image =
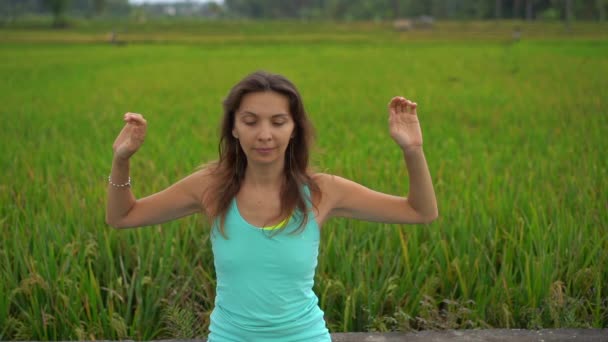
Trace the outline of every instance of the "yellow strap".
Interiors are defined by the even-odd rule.
[[[267,230],[273,230],[277,229],[282,228],[282,227],[290,218],[290,216],[289,216],[277,224],[272,226],[266,227],[262,227],[262,229]]]

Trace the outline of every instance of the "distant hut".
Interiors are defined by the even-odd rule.
[[[417,18],[415,25],[417,28],[430,29],[434,27],[435,21],[433,17],[431,16],[426,15],[422,15]]]
[[[393,28],[397,31],[408,31],[412,29],[413,29],[413,24],[411,20],[405,19],[396,19],[393,24]]]

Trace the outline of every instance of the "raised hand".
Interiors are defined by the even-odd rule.
[[[140,148],[144,141],[146,133],[147,122],[146,121],[141,114],[133,113],[128,112],[124,116],[124,120],[126,124],[117,137],[113,144],[114,157],[124,160],[128,159]]]
[[[421,130],[416,112],[417,104],[402,97],[395,97],[390,100],[388,107],[389,115],[389,123],[390,135],[401,148],[405,150],[421,147],[423,142]]]

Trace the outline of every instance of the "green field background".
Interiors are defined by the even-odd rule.
[[[426,32],[419,36],[397,35],[382,27],[350,33],[299,32],[291,36],[282,33],[278,24],[249,38],[246,23],[237,35],[221,24],[205,37],[184,41],[153,38],[161,35],[198,37],[193,28],[164,30],[153,37],[136,31],[125,45],[104,44],[105,30],[38,31],[17,28],[0,30],[0,169],[0,340],[147,339],[205,337],[214,297],[215,281],[207,222],[196,216],[157,226],[117,231],[104,223],[105,194],[112,157],[112,143],[122,126],[122,115],[128,111],[142,113],[149,122],[147,141],[131,162],[134,195],[140,197],[159,191],[192,172],[199,164],[216,159],[221,103],[232,85],[255,69],[284,74],[298,86],[318,134],[312,162],[317,170],[342,175],[379,191],[407,195],[408,179],[400,151],[388,134],[386,104],[396,94],[417,101],[424,138],[424,148],[438,198],[440,218],[429,225],[390,225],[334,219],[324,225],[315,288],[331,332],[407,330],[422,329],[608,327],[608,76],[608,41],[605,27],[582,36],[570,35],[510,41],[508,33],[487,35],[462,33],[465,39],[450,39],[457,31],[431,40]]]

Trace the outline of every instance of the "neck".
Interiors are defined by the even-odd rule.
[[[284,181],[284,164],[282,163],[272,164],[258,165],[250,163],[246,167],[244,181],[255,187],[274,188],[280,188]]]

